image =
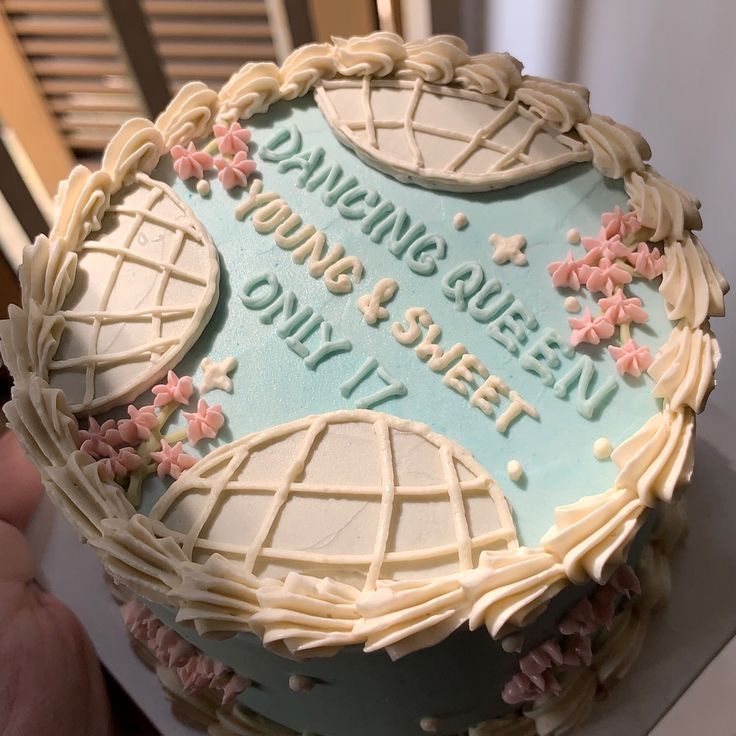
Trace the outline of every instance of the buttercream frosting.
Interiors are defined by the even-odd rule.
[[[693,465],[694,435],[694,414],[687,406],[676,410],[665,405],[663,412],[654,416],[636,434],[614,449],[611,458],[620,469],[616,483],[620,489],[635,489],[643,503],[652,507],[657,499],[671,502],[677,489],[689,481]]]
[[[580,640],[580,631],[593,632],[603,628],[595,637],[587,650],[579,644],[563,647],[549,641],[534,649],[521,660],[524,671],[534,678],[548,666],[559,662],[567,669],[557,676],[555,691],[535,697],[522,711],[472,725],[468,733],[472,736],[561,736],[582,723],[590,712],[594,701],[609,691],[623,677],[639,655],[644,635],[657,609],[665,601],[669,591],[669,566],[667,556],[681,535],[683,527],[682,505],[664,509],[639,557],[636,574],[629,568],[619,567],[607,584],[593,591],[589,599],[582,599],[575,609],[580,614],[570,615],[558,625],[572,644]],[[158,664],[157,673],[179,710],[209,725],[210,733],[220,736],[243,736],[247,734],[294,736],[292,731],[250,711],[241,701],[218,707],[219,693],[187,690],[174,667]],[[131,616],[140,635],[158,651],[157,641],[174,644],[172,649],[165,647],[166,651],[189,655],[193,649],[179,643],[165,626],[161,626],[149,615]],[[416,721],[419,728],[442,728],[443,719],[435,715],[426,715]],[[151,646],[136,649],[142,656],[151,657]],[[609,593],[623,600],[619,609]]]
[[[641,171],[644,167],[644,162],[650,158],[651,150],[642,136],[635,131],[614,121],[609,116],[591,115],[586,122],[578,124],[576,128],[579,133],[592,149],[593,164],[606,176],[618,179],[631,172]]]
[[[397,64],[407,58],[407,48],[400,37],[396,34],[384,31],[375,33],[365,37],[361,36],[352,37],[347,39],[341,38],[333,39],[337,73],[347,76],[374,76],[383,77],[392,72]]]
[[[665,244],[666,264],[659,290],[665,299],[668,319],[674,320],[684,320],[693,327],[699,327],[709,316],[722,316],[724,312],[724,295],[730,288],[724,277],[713,264],[708,254],[695,236],[690,234],[683,240],[670,240]]]
[[[456,37],[448,35],[438,35],[422,41],[406,43],[406,56],[401,62],[397,73],[397,77],[417,75],[426,82],[440,84],[447,84],[453,80],[456,67],[466,65],[470,60],[465,42]]]
[[[699,230],[702,226],[702,220],[699,213],[700,203],[696,198],[667,180],[652,167],[640,167],[623,172],[626,176],[626,187],[630,197],[629,203],[634,209],[641,224],[653,232],[649,239],[656,242],[671,238],[677,240],[684,240],[688,230]]]
[[[332,52],[331,44],[309,44],[295,49],[285,60],[280,69],[282,82],[281,93],[286,100],[302,96],[320,80],[332,78],[337,71],[337,62]]]
[[[497,95],[506,99],[522,82],[522,63],[508,53],[493,53],[474,56],[466,63],[459,66],[455,69],[454,80],[467,89],[490,95]]]
[[[695,329],[682,322],[673,331],[667,341],[662,347],[648,370],[649,374],[656,382],[652,393],[659,398],[666,399],[674,411],[686,406],[696,412],[700,411],[714,383],[713,375],[720,359],[720,350],[717,342],[708,327]]]
[[[164,112],[159,115],[155,122],[155,126],[162,133],[164,149],[169,150],[175,145],[185,146],[192,141],[197,139],[204,135],[214,119],[218,103],[218,94],[201,82],[194,82],[185,84],[169,104]]]
[[[15,309],[0,330],[4,358],[13,371],[17,387],[6,413],[71,521],[98,548],[115,577],[145,596],[179,603],[182,620],[193,620],[201,634],[243,628],[246,620],[270,643],[286,642],[287,649],[330,647],[359,642],[400,655],[440,640],[466,619],[476,626],[485,624],[494,635],[529,621],[568,580],[601,579],[621,558],[641,522],[645,508],[659,498],[669,501],[690,471],[693,422],[691,402],[701,405],[710,381],[695,368],[687,373],[688,390],[668,398],[663,410],[614,451],[613,460],[621,470],[614,489],[558,509],[554,526],[537,548],[482,553],[478,567],[459,578],[416,587],[403,583],[380,586],[358,602],[351,586],[319,584],[298,575],[291,579],[280,609],[270,595],[284,592],[255,583],[255,576],[240,575],[226,559],[214,553],[203,566],[190,561],[172,537],[158,538],[155,521],[133,512],[117,484],[103,480],[92,463],[76,450],[77,423],[61,391],[47,385],[43,368],[56,350],[62,323],[53,314],[74,279],[76,250],[80,242],[98,230],[111,198],[134,176],[150,173],[166,150],[209,127],[210,118],[230,122],[264,111],[276,100],[304,94],[310,86],[334,74],[417,77],[438,85],[455,81],[472,91],[509,96],[519,87],[514,60],[497,57],[469,57],[461,41],[445,37],[406,46],[393,34],[377,34],[364,39],[350,39],[293,56],[291,65],[248,64],[235,74],[215,99],[201,86],[185,88],[155,124],[138,119],[127,122],[111,142],[98,175],[80,167],[61,188],[52,239],[40,241],[28,252],[23,310]],[[645,166],[650,151],[639,135],[601,116],[584,117],[586,95],[578,86],[549,90],[546,81],[527,81],[523,101],[540,121],[563,128],[572,124],[588,146],[578,151],[607,176],[624,177],[632,207],[653,240],[664,240],[668,266],[661,290],[677,319],[686,318],[698,329],[710,310],[720,310],[725,283],[687,229],[699,226],[698,203]],[[659,360],[658,391],[673,391],[673,381],[664,369],[672,353],[672,343]],[[304,627],[285,631],[295,615],[316,610]],[[703,355],[697,344],[688,344],[688,355]],[[229,593],[215,592],[224,579]],[[587,692],[587,680],[572,689]],[[545,708],[540,703],[538,721],[543,723]],[[691,272],[697,293],[688,286]],[[707,372],[708,359],[697,363]],[[711,342],[711,364],[716,352]]]
[[[103,155],[101,170],[109,174],[112,181],[112,189],[116,191],[130,179],[140,173],[149,174],[155,167],[165,149],[165,142],[162,134],[151,121],[141,118],[133,118],[124,123],[108,144]]]
[[[570,130],[577,124],[590,119],[590,110],[588,106],[589,93],[587,89],[581,85],[559,82],[538,77],[525,76],[521,84],[515,91],[516,98],[549,123],[563,132]]]

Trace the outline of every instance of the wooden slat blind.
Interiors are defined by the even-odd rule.
[[[96,156],[126,117],[142,113],[142,107],[131,83],[128,69],[100,0],[4,0],[3,6],[13,29],[67,141],[78,156]]]
[[[15,33],[65,138],[78,156],[97,156],[121,122],[131,116],[146,114],[139,98],[123,53],[101,0],[0,0]],[[268,3],[275,0],[140,0],[171,95],[190,79],[201,79],[217,89],[245,60],[276,61],[277,52],[269,22]]]
[[[214,88],[221,86],[246,60],[272,61],[277,59],[265,0],[245,2],[239,0],[142,0],[142,6],[149,19],[151,31],[172,92],[176,91],[190,79],[201,79]]]

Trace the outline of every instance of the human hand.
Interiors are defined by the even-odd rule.
[[[12,432],[5,432],[0,439],[0,736],[107,736],[112,733],[109,702],[100,665],[91,643],[76,616],[60,601],[42,590],[34,580],[35,565],[22,531],[31,518],[43,494],[39,474],[28,460]]]

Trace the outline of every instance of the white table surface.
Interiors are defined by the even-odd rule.
[[[596,704],[591,722],[582,731],[583,736],[693,736],[736,736],[736,698],[732,697],[736,673],[736,559],[734,540],[736,527],[736,463],[732,455],[736,425],[714,401],[699,422],[696,450],[696,475],[687,495],[690,522],[689,534],[673,557],[673,595],[667,608],[655,617],[639,660],[607,700]],[[120,618],[103,579],[101,566],[90,548],[81,544],[47,499],[29,529],[29,537],[40,563],[39,577],[44,586],[68,604],[82,620],[105,666],[165,736],[188,736],[196,732],[175,720],[154,674],[148,671],[131,651]]]

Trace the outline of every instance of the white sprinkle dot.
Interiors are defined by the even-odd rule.
[[[576,313],[581,310],[581,306],[579,301],[576,297],[570,296],[565,299],[564,306],[566,311],[570,313]]]
[[[580,231],[576,228],[572,228],[567,231],[566,237],[569,244],[578,244],[581,239]]]
[[[440,719],[435,717],[425,717],[420,720],[420,727],[424,732],[431,733],[435,733],[439,730],[440,724]]]
[[[202,179],[197,182],[196,189],[199,195],[203,197],[210,193],[210,184],[206,179]]]
[[[613,446],[609,439],[602,437],[596,440],[593,445],[593,453],[595,458],[602,461],[610,458],[611,454],[613,450]]]
[[[519,653],[523,647],[524,637],[520,632],[515,634],[512,634],[505,637],[501,640],[501,646],[504,651],[508,653]]]
[[[518,460],[512,459],[507,464],[507,472],[511,480],[516,482],[521,478],[524,473],[523,467]]]
[[[290,689],[295,692],[309,692],[314,688],[315,682],[312,678],[299,674],[294,674],[289,677],[288,685]]]
[[[465,228],[468,224],[468,219],[466,215],[461,212],[457,212],[453,218],[453,225],[456,230],[461,230]]]

